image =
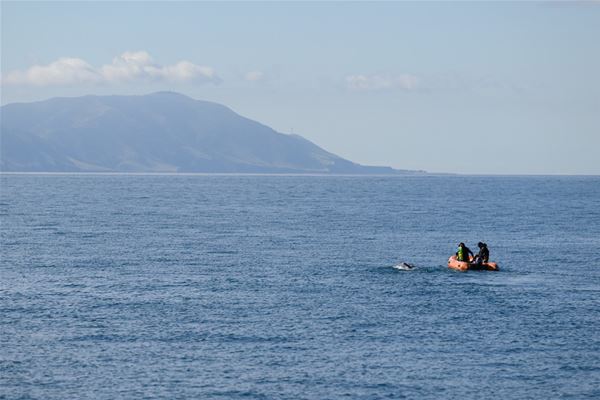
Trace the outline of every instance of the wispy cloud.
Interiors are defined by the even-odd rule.
[[[220,79],[213,68],[195,64],[189,61],[183,60],[171,65],[162,65],[155,63],[150,55],[144,51],[126,52],[114,58],[111,64],[94,67],[81,58],[61,58],[47,65],[35,65],[25,70],[13,70],[2,76],[2,83],[8,85],[30,85],[35,86],[72,85],[96,83],[123,83],[141,81],[194,82],[201,83],[221,83]]]
[[[255,82],[262,81],[265,77],[264,73],[260,71],[251,71],[244,74],[244,79],[247,81],[251,82]]]
[[[345,81],[347,89],[355,91],[372,91],[397,89],[404,90],[413,90],[417,88],[419,84],[419,80],[416,76],[408,74],[399,74],[395,75],[391,74],[376,74],[368,75],[359,74],[355,75],[350,75],[346,77]]]
[[[52,85],[69,85],[81,83],[93,83],[102,81],[102,76],[89,64],[83,60],[78,58],[61,58],[47,65],[35,65],[24,71],[16,70],[8,73],[2,76],[2,84],[43,86]]]

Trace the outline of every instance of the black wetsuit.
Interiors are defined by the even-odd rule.
[[[484,246],[480,248],[479,252],[475,258],[475,262],[480,265],[483,263],[487,263],[489,260],[489,251],[487,247],[488,246]]]
[[[474,257],[474,253],[467,247],[465,245],[464,250],[465,253],[464,253],[467,257],[467,259],[464,261],[469,261],[469,257],[468,257],[469,253],[472,257]]]

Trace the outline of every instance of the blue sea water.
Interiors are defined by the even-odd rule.
[[[1,254],[0,258],[0,399],[402,399],[501,399],[600,398],[600,177],[511,177],[433,176],[381,177],[185,175],[4,175],[0,175]],[[460,240],[475,250],[477,241],[486,241],[501,272],[458,272],[447,269],[446,261]],[[392,267],[403,260],[418,265],[413,271],[400,271]]]

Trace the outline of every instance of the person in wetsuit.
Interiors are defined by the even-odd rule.
[[[482,265],[483,263],[487,263],[489,260],[489,251],[487,247],[487,243],[479,242],[477,245],[479,249],[479,250],[478,254],[474,257],[473,264]]]
[[[473,252],[462,242],[458,244],[458,251],[457,249],[456,255],[457,261],[464,261],[469,262],[469,255],[474,256]]]

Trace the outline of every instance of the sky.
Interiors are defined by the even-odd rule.
[[[167,90],[223,104],[280,132],[300,134],[330,152],[359,163],[438,172],[480,174],[600,174],[600,1],[536,2],[144,2],[1,2],[1,104],[89,94],[142,94]]]

